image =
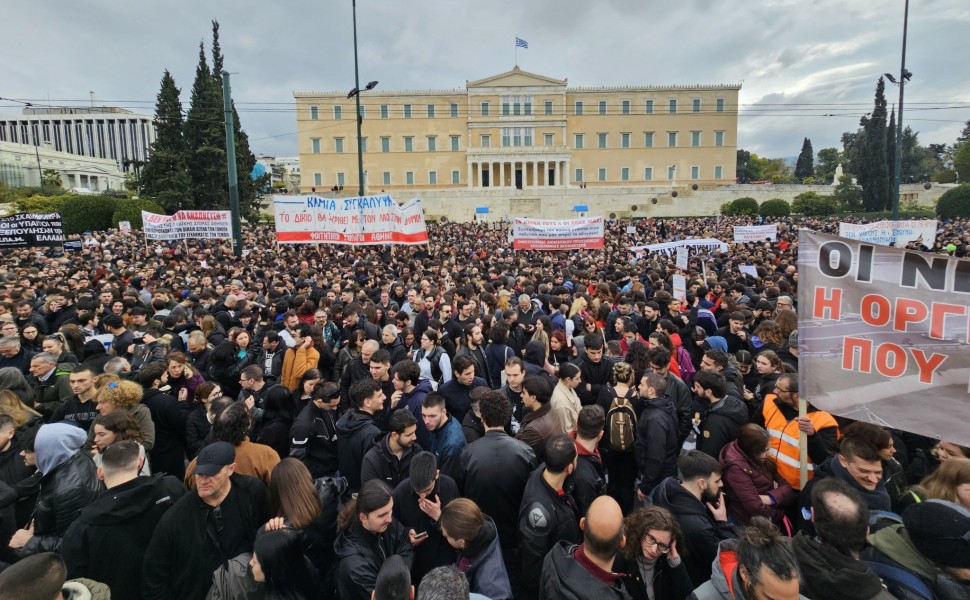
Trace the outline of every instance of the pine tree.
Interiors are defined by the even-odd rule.
[[[966,124],[957,139],[957,145],[961,144],[969,140],[970,140],[970,120],[967,120]]]
[[[223,118],[221,109],[222,99],[219,90],[215,87],[213,78],[208,66],[204,49],[204,44],[200,42],[199,59],[191,96],[191,107],[189,111],[185,130],[188,149],[188,167],[195,204],[195,208],[207,210],[216,209],[225,209],[228,205],[228,191]]]
[[[141,182],[143,193],[153,198],[170,213],[194,205],[190,190],[190,181],[186,165],[186,145],[184,137],[184,124],[179,89],[169,71],[165,70],[157,97],[155,116],[157,135],[148,160],[142,171]]]
[[[814,153],[810,139],[806,137],[803,141],[803,145],[797,160],[794,173],[796,179],[800,182],[808,178],[814,177]]]
[[[866,211],[877,211],[882,210],[889,204],[889,171],[887,161],[887,105],[885,97],[885,81],[881,76],[877,83],[873,111],[865,126],[865,150],[862,160],[862,168],[860,182],[863,188],[863,206]]]

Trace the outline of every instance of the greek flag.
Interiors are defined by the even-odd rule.
[[[528,42],[520,38],[516,37],[515,40],[515,46],[517,47],[528,48]]]

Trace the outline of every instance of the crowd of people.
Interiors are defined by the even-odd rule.
[[[709,218],[608,222],[603,250],[520,252],[510,250],[506,224],[450,223],[429,226],[430,244],[416,247],[276,245],[271,227],[247,229],[239,259],[224,240],[146,244],[139,231],[86,233],[79,250],[14,249],[0,263],[0,598],[260,598],[365,600],[540,599],[970,599],[970,449],[955,443],[839,417],[812,406],[799,418],[797,228],[837,232],[837,221],[780,219],[777,241],[731,243],[731,228],[750,218]],[[731,250],[695,253],[684,271],[676,268],[673,256],[630,248],[693,237],[725,239]],[[933,251],[966,256],[970,232],[960,221],[942,223]],[[807,439],[809,480],[801,485],[800,437]],[[687,276],[687,297],[674,298],[674,274]]]

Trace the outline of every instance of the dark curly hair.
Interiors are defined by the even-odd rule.
[[[244,403],[237,401],[229,405],[218,414],[212,426],[212,435],[213,441],[223,441],[238,446],[247,439],[252,423],[250,414]]]
[[[676,517],[668,510],[658,506],[651,506],[636,510],[625,518],[624,523],[626,535],[628,542],[622,550],[629,560],[635,561],[641,552],[642,541],[650,529],[671,532],[672,540],[676,543],[678,553],[683,555],[687,552],[682,540],[682,534],[680,525]]]

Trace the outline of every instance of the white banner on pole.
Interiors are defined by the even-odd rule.
[[[356,245],[393,244],[416,245],[428,243],[428,236],[420,199],[415,198],[400,206],[390,195],[383,195],[334,199],[315,196],[274,196],[274,210],[278,243],[328,243]]]
[[[886,220],[877,222],[864,224],[840,223],[839,230],[839,236],[854,240],[884,245],[888,245],[895,242],[896,247],[905,247],[909,242],[917,241],[930,248],[934,247],[938,225],[936,220],[917,220],[895,221]]]
[[[733,226],[734,242],[762,242],[767,239],[773,242],[777,240],[777,225],[771,223],[770,225],[738,226]]]
[[[711,251],[728,252],[728,245],[720,240],[713,238],[705,238],[703,239],[688,239],[670,242],[640,246],[631,247],[630,250],[638,253],[649,252],[647,253],[660,252],[670,257],[678,247],[698,248],[702,250]]]
[[[579,218],[562,220],[548,220],[516,217],[512,228],[513,248],[517,250],[521,249],[536,250],[596,249],[604,247],[604,222],[602,217]]]
[[[231,238],[231,219],[229,211],[217,211],[191,210],[189,211],[180,211],[170,216],[154,214],[146,211],[142,211],[143,228],[146,239],[167,241],[193,239],[226,239]]]

